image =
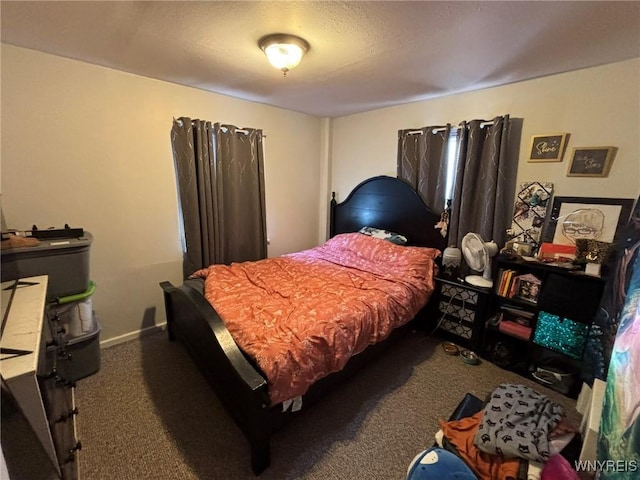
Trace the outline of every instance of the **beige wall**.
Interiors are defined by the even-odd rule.
[[[350,190],[362,180],[371,176],[384,174],[396,176],[397,130],[449,123],[456,125],[463,120],[488,119],[504,114],[523,119],[523,126],[517,182],[533,180],[554,182],[557,196],[579,196],[625,198],[637,198],[640,190],[640,58],[629,61],[488,89],[392,107],[334,119],[333,123],[331,177],[330,186],[342,201]],[[577,146],[615,146],[619,148],[608,178],[566,177],[566,170],[572,149]],[[564,160],[560,163],[527,163],[531,135],[555,133],[566,132],[571,134]]]
[[[9,228],[26,229],[35,223],[40,227],[71,225],[85,228],[95,236],[91,251],[91,278],[99,285],[93,299],[102,327],[102,339],[113,339],[165,321],[159,281],[181,282],[181,256],[176,190],[170,134],[173,117],[185,116],[263,129],[267,137],[265,146],[267,222],[271,256],[315,246],[319,235],[320,213],[318,206],[320,191],[321,120],[314,117],[181,86],[7,45],[2,45],[1,112],[2,207]]]

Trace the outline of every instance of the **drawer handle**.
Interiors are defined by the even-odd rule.
[[[80,441],[77,441],[76,445],[69,450],[69,454],[63,463],[63,465],[70,463],[75,461],[76,454],[75,452],[80,450],[82,449],[82,445]]]
[[[55,423],[61,423],[71,419],[76,415],[78,415],[78,408],[76,407],[67,412],[63,412],[60,416],[56,421]]]
[[[65,387],[74,388],[76,387],[76,383],[73,381],[71,381],[59,376],[56,377],[56,382],[64,385]]]
[[[43,375],[42,378],[45,379],[45,380],[55,378],[57,382],[59,378],[57,370],[55,367],[53,367],[50,373]]]
[[[68,352],[67,351],[67,350],[63,348],[59,351],[58,352],[58,356],[60,359],[67,360],[71,360],[72,358],[72,354]]]

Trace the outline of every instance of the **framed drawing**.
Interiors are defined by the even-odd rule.
[[[547,216],[548,222],[544,229],[543,241],[564,245],[575,245],[577,239],[592,239],[609,243],[613,242],[619,228],[627,223],[634,201],[633,199],[598,198],[576,197],[555,197],[550,215]]]
[[[567,141],[569,134],[563,133],[556,133],[558,134],[532,135],[529,159],[529,162],[558,162],[562,161]]]
[[[574,148],[567,173],[567,176],[596,177],[607,177],[616,152],[618,148],[609,146],[610,147],[578,147]]]

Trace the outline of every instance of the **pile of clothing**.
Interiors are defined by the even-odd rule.
[[[560,453],[572,440],[577,430],[565,420],[563,408],[544,395],[524,385],[512,384],[502,384],[493,391],[484,408],[472,416],[446,422],[441,420],[436,440],[439,446],[446,449],[462,458],[480,480],[577,480],[578,476],[569,463]]]

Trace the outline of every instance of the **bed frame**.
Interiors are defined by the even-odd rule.
[[[186,280],[182,286],[176,287],[166,281],[159,284],[163,288],[169,339],[181,341],[249,442],[251,450],[251,467],[257,476],[270,464],[270,439],[273,433],[298,412],[283,412],[281,404],[271,407],[265,377],[253,361],[240,350],[219,316],[192,281]],[[429,209],[411,187],[403,181],[387,176],[377,176],[364,181],[357,186],[342,203],[337,203],[333,192],[330,208],[330,236],[357,231],[364,226],[372,226],[401,233],[407,237],[410,245],[435,247],[443,250],[447,244],[435,226],[441,215]],[[327,390],[342,382],[366,364],[405,329],[400,328],[379,344],[371,346],[351,359],[342,371],[334,373],[316,382],[304,396],[303,410],[325,394]]]

